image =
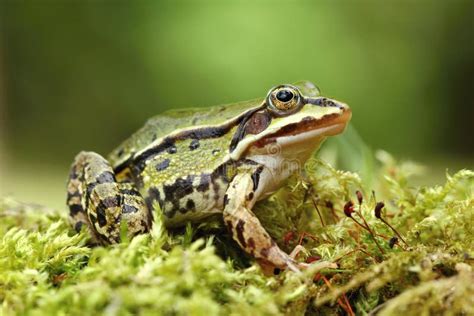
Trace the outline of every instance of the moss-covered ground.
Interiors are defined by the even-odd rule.
[[[306,250],[299,255],[299,260],[314,263],[309,269],[298,274],[284,271],[274,276],[265,276],[260,267],[238,249],[217,221],[176,231],[167,231],[158,218],[151,233],[110,247],[89,247],[86,233],[74,234],[69,225],[65,210],[58,211],[5,198],[0,199],[0,289],[1,315],[83,315],[96,314],[119,315],[296,315],[440,315],[474,315],[474,196],[474,172],[467,170],[448,175],[445,184],[432,187],[415,187],[411,179],[420,169],[412,163],[398,163],[382,152],[380,166],[369,189],[356,174],[338,171],[323,162],[313,160],[306,167],[305,176],[294,177],[283,189],[266,201],[259,203],[255,212],[280,246],[288,252],[301,243]]]

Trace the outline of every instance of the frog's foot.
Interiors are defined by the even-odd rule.
[[[305,249],[302,245],[297,245],[292,251],[289,255],[291,258],[295,260],[299,253],[306,250]]]
[[[71,169],[68,182],[68,191],[67,202],[74,227],[79,232],[82,226],[86,225],[95,241],[103,244],[116,243],[120,242],[121,230],[121,222],[125,220],[128,237],[132,237],[138,234],[147,232],[151,224],[151,215],[146,206],[144,200],[134,186],[130,183],[117,183],[113,170],[107,160],[94,152],[81,152],[76,157]]]
[[[287,269],[288,268],[293,271],[299,271],[304,270],[310,266],[310,264],[296,261],[296,258],[300,252],[304,251],[306,249],[301,245],[297,245],[289,255],[288,255],[293,261],[292,263],[287,265]],[[260,266],[262,270],[265,275],[275,275],[279,274],[282,269],[280,268],[282,267],[277,267],[270,263],[269,261],[265,260],[258,260]]]
[[[224,213],[224,220],[233,238],[245,251],[253,256],[260,262],[281,269],[289,269],[293,271],[299,271],[299,264],[294,259],[279,248],[262,226],[260,222],[250,209],[252,201],[254,197],[254,183],[250,174],[238,174],[231,183],[226,193]]]

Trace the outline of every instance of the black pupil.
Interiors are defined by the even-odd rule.
[[[291,91],[287,90],[281,90],[276,94],[276,98],[280,101],[283,102],[287,102],[291,100],[293,97],[293,93]]]

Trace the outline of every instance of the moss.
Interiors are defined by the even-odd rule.
[[[412,163],[399,163],[383,151],[377,155],[382,163],[376,175],[375,196],[356,174],[339,171],[316,159],[307,164],[305,175],[292,178],[284,188],[267,200],[257,205],[255,212],[281,247],[290,252],[299,242],[307,249],[300,255],[299,260],[316,260],[312,267],[300,274],[285,272],[273,277],[266,277],[250,258],[244,255],[227,236],[218,221],[197,227],[188,226],[182,232],[168,232],[158,220],[152,232],[115,246],[89,248],[86,234],[74,234],[68,224],[65,214],[36,205],[25,204],[6,198],[0,200],[0,297],[3,315],[26,314],[34,315],[103,313],[120,315],[135,314],[207,315],[243,314],[268,315],[285,314],[289,315],[308,314],[320,315],[348,313],[361,314],[377,311],[380,315],[419,314],[473,314],[474,292],[474,236],[472,226],[474,222],[474,172],[466,170],[448,176],[445,185],[433,187],[417,187],[412,185],[412,176],[422,170]],[[385,201],[378,219],[374,211],[376,202]],[[326,262],[337,262],[338,268],[330,268]],[[346,203],[352,199],[354,207]]]

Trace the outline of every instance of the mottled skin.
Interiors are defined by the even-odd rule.
[[[108,160],[93,152],[81,152],[76,157],[69,176],[67,201],[74,226],[78,231],[85,224],[96,241],[102,244],[119,243],[122,223],[126,226],[130,237],[150,231],[154,216],[161,216],[168,227],[182,226],[189,221],[197,222],[204,221],[212,214],[221,213],[231,235],[242,248],[261,262],[274,267],[296,270],[303,266],[279,248],[262,226],[251,210],[255,202],[266,197],[279,188],[285,179],[299,168],[326,137],[341,133],[351,117],[350,109],[345,104],[319,96],[317,88],[309,82],[303,82],[293,85],[281,85],[272,89],[264,100],[257,100],[197,110],[184,110],[169,112],[151,119],[139,130],[109,155]]]

